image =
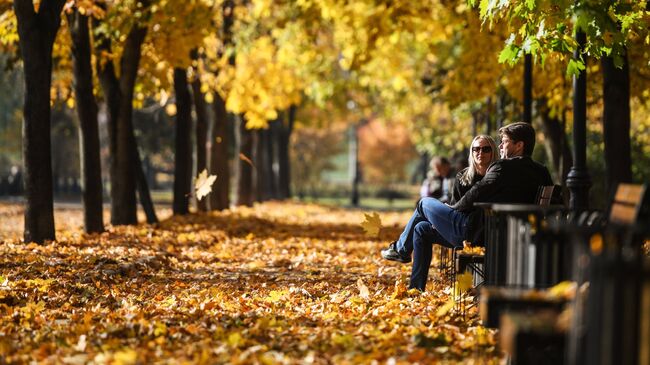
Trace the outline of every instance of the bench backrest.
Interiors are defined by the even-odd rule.
[[[649,203],[650,197],[649,190],[646,185],[626,184],[619,184],[614,198],[611,205],[609,216],[609,222],[620,225],[630,226],[642,221],[650,219],[648,212],[650,211]]]
[[[562,186],[558,185],[549,185],[547,186],[539,186],[536,201],[537,204],[543,206],[547,206],[551,204],[563,204],[562,195]]]

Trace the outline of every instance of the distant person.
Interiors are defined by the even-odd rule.
[[[430,169],[425,180],[423,182],[420,191],[420,198],[428,197],[435,198],[444,203],[449,202],[451,197],[451,187],[453,183],[453,174],[449,160],[443,157],[435,156],[430,163]]]
[[[416,227],[421,227],[420,223],[425,222],[432,226],[431,233],[432,241],[450,247],[461,247],[464,240],[473,240],[475,232],[482,228],[481,211],[474,207],[474,202],[489,202],[534,203],[539,185],[553,185],[548,168],[530,159],[535,145],[535,131],[531,124],[520,122],[510,124],[499,129],[501,140],[499,147],[501,159],[494,162],[489,166],[483,179],[475,184],[456,202],[451,207],[434,198],[422,198],[400,237],[381,252],[382,257],[389,260],[407,263],[411,261],[411,252],[413,251]]]

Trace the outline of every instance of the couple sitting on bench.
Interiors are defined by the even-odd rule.
[[[499,131],[500,139],[499,150],[501,159],[496,158],[495,143],[491,137],[482,135],[475,137],[470,148],[469,167],[458,174],[452,197],[451,205],[444,204],[434,198],[422,198],[400,237],[380,253],[384,259],[406,263],[410,262],[413,252],[413,265],[409,287],[424,291],[432,256],[432,244],[436,243],[450,248],[462,247],[464,240],[475,241],[483,225],[480,209],[474,207],[474,202],[509,203],[533,203],[540,185],[553,185],[548,168],[530,159],[535,145],[535,130],[529,123],[518,122],[502,127]]]

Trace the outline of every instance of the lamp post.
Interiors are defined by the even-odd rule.
[[[574,164],[569,171],[566,182],[570,192],[570,208],[575,211],[587,210],[588,206],[588,195],[591,184],[591,179],[588,172],[586,164],[586,89],[587,83],[586,76],[586,70],[581,70],[578,76],[573,76],[573,142],[574,142],[573,159]],[[576,35],[576,39],[578,46],[574,54],[574,58],[578,60],[582,59],[582,54],[586,41],[586,35],[582,30],[577,30]]]

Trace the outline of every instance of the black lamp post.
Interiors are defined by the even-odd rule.
[[[579,76],[573,76],[573,146],[573,164],[567,178],[567,186],[570,190],[570,208],[575,211],[587,210],[588,206],[588,195],[591,184],[591,179],[588,172],[586,164],[586,89],[587,85],[586,74],[586,70],[581,70]],[[582,31],[578,30],[576,34],[576,40],[578,43],[578,47],[574,53],[574,58],[580,61],[586,42],[586,34]]]
[[[533,79],[532,60],[532,56],[529,52],[524,55],[524,69],[523,92],[523,110],[522,121],[531,124],[532,122],[532,85]]]

